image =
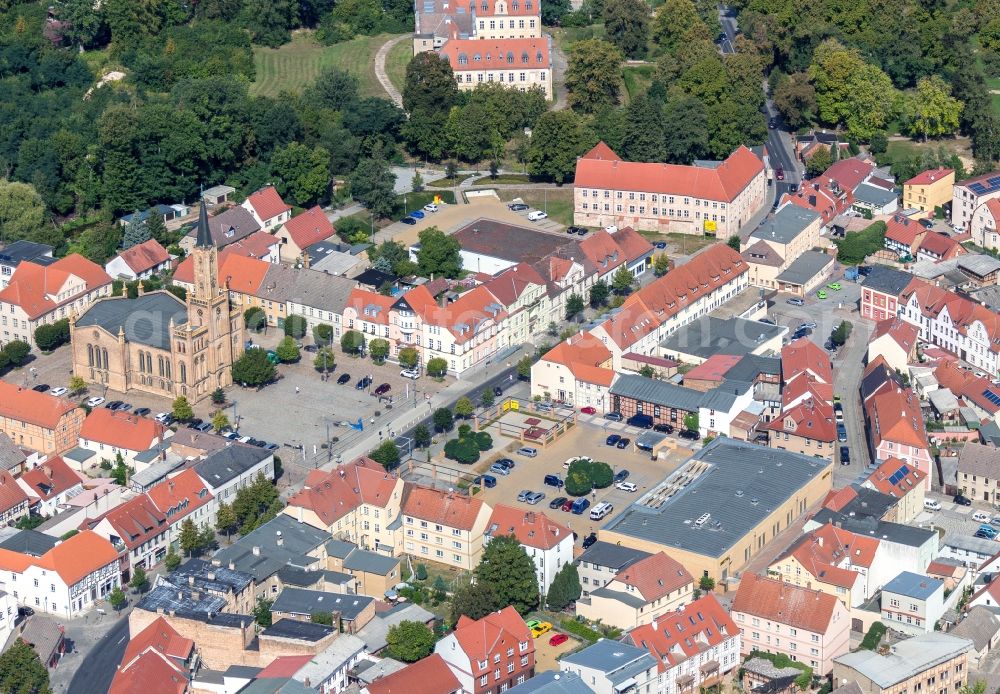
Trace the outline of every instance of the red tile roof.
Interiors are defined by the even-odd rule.
[[[256,679],[275,678],[290,678],[307,664],[313,657],[309,655],[289,655],[276,658],[256,675]]]
[[[614,190],[622,190],[694,197],[695,198],[731,202],[764,170],[763,163],[754,153],[744,146],[738,148],[716,168],[657,163],[623,162],[618,156],[608,157],[607,153],[615,153],[605,146],[599,150],[595,149],[577,161],[575,185],[579,187]]]
[[[778,623],[820,634],[826,633],[838,604],[838,599],[832,595],[816,590],[800,587],[778,580],[764,577],[746,572],[741,578],[740,585],[732,605],[731,612],[740,612],[763,618]]]
[[[543,356],[541,360],[565,365],[570,370],[576,379],[588,383],[593,383],[609,387],[615,375],[610,366],[612,354],[602,342],[588,333],[583,333],[571,337],[561,342]]]
[[[767,426],[770,431],[781,432],[821,442],[830,443],[836,440],[837,435],[833,409],[829,403],[818,399],[808,399],[783,412],[779,416],[774,418]]]
[[[959,368],[953,357],[949,354],[947,358],[941,359],[935,369],[934,374],[941,387],[950,389],[955,395],[971,401],[988,413],[995,414],[1000,411],[1000,407],[989,400],[983,393],[988,389],[996,392],[996,388],[986,377],[977,377],[971,372]]]
[[[897,317],[893,317],[884,320],[877,323],[876,328],[869,342],[873,342],[880,337],[887,336],[895,342],[908,354],[917,343],[919,332],[916,326]]]
[[[717,354],[709,357],[706,361],[687,372],[684,376],[685,381],[690,380],[698,380],[721,381],[727,372],[740,361],[744,357],[737,355],[729,355]]]
[[[80,438],[131,451],[145,451],[163,439],[166,428],[160,423],[153,419],[132,414],[127,411],[113,411],[104,407],[93,409],[84,421],[80,431]]]
[[[927,474],[911,465],[907,465],[897,458],[891,457],[879,465],[876,470],[865,479],[865,484],[882,493],[898,499],[903,497],[914,488],[923,486]],[[899,477],[894,485],[890,480],[905,464],[908,470],[906,474]]]
[[[11,474],[11,473],[5,470],[0,470],[0,511],[5,512],[16,508],[29,501],[28,495]]]
[[[782,373],[783,381],[787,383],[800,376],[808,373],[821,382],[828,384],[833,384],[833,367],[828,355],[815,343],[807,338],[801,338],[782,347],[781,354]]]
[[[694,580],[689,572],[676,560],[662,552],[658,552],[640,560],[620,571],[613,580],[634,588],[647,603],[653,603],[675,591],[691,584]]]
[[[284,229],[301,251],[314,244],[328,239],[336,233],[333,225],[319,206],[316,206],[297,215],[284,224]]]
[[[402,513],[415,518],[428,521],[452,528],[456,528],[468,531],[472,529],[484,505],[481,500],[464,495],[426,487],[408,486],[402,506]]]
[[[923,449],[929,448],[924,422],[919,399],[912,389],[901,389],[897,387],[878,394],[865,403],[876,449],[883,441],[889,441],[899,445],[905,445]]]
[[[33,320],[59,307],[74,301],[82,295],[111,283],[112,279],[102,267],[76,253],[66,256],[49,265],[44,267],[28,261],[22,262],[18,265],[10,279],[8,286],[0,291],[0,301],[17,305]],[[66,284],[74,276],[83,281],[84,287],[78,292],[59,299],[61,293],[67,292]]]
[[[258,231],[228,246],[223,250],[228,250],[236,254],[258,259],[262,258],[270,254],[273,248],[280,245],[281,240],[270,234],[264,231]]]
[[[820,177],[837,182],[843,191],[853,191],[870,176],[874,168],[874,164],[855,157],[841,159],[831,165]]]
[[[140,546],[167,531],[169,526],[165,513],[159,510],[147,495],[143,494],[123,503],[100,516],[86,521],[83,526],[92,529],[106,519],[116,534],[130,550]]]
[[[352,308],[356,311],[358,320],[376,324],[389,325],[389,313],[397,298],[390,296],[385,296],[378,293],[362,289],[356,288],[351,291],[345,306]],[[405,297],[414,291],[421,289],[421,286],[403,296]],[[367,312],[370,307],[371,313]]]
[[[917,249],[933,255],[938,256],[942,259],[949,259],[967,253],[964,247],[952,238],[944,234],[936,232],[928,232],[920,243]]]
[[[275,218],[282,214],[291,210],[291,206],[284,202],[274,186],[267,186],[249,195],[247,201],[261,219],[265,221]]]
[[[0,417],[36,425],[48,429],[53,429],[58,426],[63,416],[77,408],[77,404],[65,399],[23,388],[5,381],[0,381]]]
[[[495,0],[472,0],[470,3],[474,12],[477,16],[531,16],[540,14],[540,4],[515,0],[507,0],[504,14],[498,13]]]
[[[919,235],[924,234],[927,230],[915,219],[910,218],[900,214],[896,214],[885,223],[887,227],[885,237],[887,239],[906,246],[912,249]]]
[[[167,262],[170,256],[164,247],[154,239],[150,239],[142,243],[133,246],[119,254],[128,267],[138,275]]]
[[[671,668],[686,660],[738,636],[741,630],[713,594],[709,593],[685,606],[682,610],[662,616],[650,623],[629,631],[624,640],[634,646],[647,648],[651,654],[659,660],[661,671]]]
[[[173,524],[179,521],[195,510],[210,502],[213,496],[204,483],[193,468],[188,468],[176,476],[160,482],[150,489],[147,494],[157,509],[165,515],[168,523]]]
[[[131,637],[122,659],[122,664],[129,663],[132,659],[150,649],[154,650],[170,658],[176,659],[182,662],[187,660],[191,655],[194,648],[194,641],[180,635],[163,617],[159,616],[144,629]]]
[[[397,477],[376,462],[368,458],[360,458],[350,463],[340,466],[329,472],[315,471],[307,477],[304,487],[288,499],[289,508],[300,507],[313,511],[325,525],[329,525],[363,504],[367,504],[384,508],[390,502],[397,483]]]
[[[264,280],[265,274],[272,263],[243,255],[227,247],[219,252],[219,267],[218,280],[221,286],[228,286],[231,291],[237,292],[249,295],[257,295]],[[174,274],[174,281],[190,284],[194,282],[192,257],[188,256],[178,266]]]
[[[474,339],[488,321],[498,322],[508,316],[503,304],[485,285],[480,285],[461,294],[455,301],[444,306],[439,306],[428,291],[422,286],[416,287],[401,298],[426,324],[445,328],[451,332],[455,342],[461,344]],[[390,306],[395,300],[390,297]],[[382,319],[382,311],[377,318]]]
[[[82,483],[82,479],[80,475],[66,464],[62,457],[55,456],[38,466],[26,472],[21,476],[20,481],[31,489],[30,493],[42,500],[50,499]]]
[[[493,512],[487,524],[487,534],[493,537],[504,535],[514,535],[521,545],[544,550],[553,548],[568,537],[572,538],[572,530],[550,518],[542,512],[528,511],[501,504],[494,507]]]
[[[374,681],[366,687],[369,694],[450,694],[461,689],[461,685],[448,665],[439,654],[434,653],[429,656],[417,661],[398,671]]]
[[[477,620],[473,620],[464,615],[459,618],[453,634],[459,645],[473,663],[474,675],[479,674],[478,661],[487,660],[487,667],[482,671],[489,671],[493,667],[490,656],[495,653],[505,655],[507,649],[512,647],[521,655],[534,653],[534,640],[531,636],[530,631],[523,619],[511,605]],[[528,641],[528,650],[522,653],[518,649],[518,643]]]
[[[803,184],[795,194],[785,193],[780,201],[782,205],[789,202],[804,209],[813,211],[820,215],[824,224],[828,223],[848,208],[853,203],[853,193],[849,191],[845,193],[838,193],[832,190],[828,180],[817,179]]]
[[[833,511],[839,512],[858,496],[857,491],[849,486],[838,489],[831,489],[827,494],[822,504],[823,508]]]
[[[873,562],[880,543],[877,538],[856,534],[828,523],[804,535],[794,543],[792,548],[782,556],[794,556],[804,568],[817,578],[829,583],[849,587],[853,586],[858,574],[854,567],[870,568]]]
[[[581,159],[610,160],[616,160],[620,159],[616,153],[604,142],[601,141],[581,157]]]
[[[549,41],[545,38],[522,38],[518,39],[451,39],[439,50],[439,54],[449,61],[454,72],[491,70],[496,69],[509,70],[540,69],[548,70],[550,66]]]
[[[56,572],[67,586],[72,586],[90,574],[118,561],[118,553],[110,543],[92,531],[85,530],[57,544],[40,558],[0,548],[0,569],[21,573],[32,565]]]
[[[188,691],[189,681],[184,670],[170,662],[155,650],[151,650],[140,655],[125,664],[116,672],[108,694],[183,694]]]
[[[926,170],[904,182],[904,185],[928,185],[944,178],[951,174],[954,174],[954,170],[949,168],[939,167],[938,168]]]

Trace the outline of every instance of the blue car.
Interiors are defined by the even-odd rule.
[[[403,217],[400,221],[405,224],[410,225],[414,225],[418,222],[417,221],[416,219],[410,216],[405,216],[407,217]]]
[[[422,219],[425,217],[425,213],[420,210],[415,210],[408,213],[408,216],[412,217],[416,219]]]

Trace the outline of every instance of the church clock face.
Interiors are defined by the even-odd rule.
[[[201,318],[203,317],[203,311],[202,309],[198,309],[197,312],[198,317]]]

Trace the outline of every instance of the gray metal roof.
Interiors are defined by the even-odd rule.
[[[577,558],[577,564],[588,563],[603,567],[608,567],[617,572],[652,555],[643,551],[624,546],[602,541],[598,541]]]
[[[250,470],[273,456],[272,452],[256,446],[251,446],[238,443],[233,443],[225,448],[215,451],[209,455],[205,459],[194,466],[195,471],[211,489],[217,489]]]
[[[973,643],[969,640],[938,632],[932,632],[897,642],[888,655],[881,655],[875,651],[861,650],[836,657],[834,662],[852,668],[884,689],[909,679],[930,668],[945,662],[969,650]]]
[[[884,293],[895,295],[900,294],[906,287],[913,278],[911,274],[882,265],[874,265],[867,277],[865,277],[863,283],[865,287]]]
[[[788,203],[775,214],[761,223],[749,237],[753,240],[773,241],[782,244],[790,243],[816,221],[820,219],[820,215],[810,210]]]
[[[343,560],[344,568],[354,571],[361,571],[381,575],[387,575],[399,565],[400,561],[398,558],[379,554],[373,552],[360,549],[356,549]]]
[[[26,462],[27,457],[22,449],[14,443],[7,434],[0,432],[0,469],[10,470]]]
[[[605,525],[603,529],[711,557],[720,556],[811,480],[831,467],[829,462],[813,457],[720,437],[698,452],[683,466]],[[702,473],[664,500],[665,491],[689,476],[696,464],[709,465]]]
[[[275,621],[271,626],[264,629],[261,634],[265,636],[287,638],[311,641],[320,641],[336,631],[334,627],[286,618]],[[272,605],[272,611],[276,610]]]
[[[600,671],[613,683],[623,681],[645,671],[658,666],[658,662],[646,649],[603,638],[590,646],[562,657],[561,662]]]
[[[302,615],[310,615],[323,612],[332,613],[339,613],[344,620],[351,621],[357,618],[361,611],[373,602],[374,598],[360,595],[338,594],[320,591],[288,587],[281,592],[272,606],[272,612],[279,612]]]
[[[779,376],[781,372],[781,359],[777,357],[772,357],[753,354],[749,354],[744,357],[726,372],[726,378],[740,381],[753,382],[760,374]]]
[[[141,598],[136,607],[154,613],[160,610],[167,612],[174,611],[180,613],[198,615],[215,615],[222,612],[227,606],[227,601],[221,597],[206,594],[202,592],[194,592],[184,587],[175,586],[167,583],[156,586]]]
[[[358,632],[358,636],[365,642],[369,653],[376,653],[387,647],[387,636],[389,629],[403,621],[414,621],[424,623],[429,623],[435,618],[434,614],[414,603],[401,603],[387,612],[377,613],[375,617]]]
[[[889,592],[913,598],[925,600],[939,589],[943,589],[944,581],[908,571],[904,571],[888,582],[883,588],[883,592]]]
[[[611,394],[632,398],[640,401],[683,410],[690,412],[697,412],[706,393],[667,382],[632,374],[623,374],[615,381],[610,390]]]
[[[101,327],[116,337],[123,330],[127,341],[166,350],[170,349],[170,329],[171,321],[178,326],[187,322],[187,310],[183,302],[168,291],[156,291],[131,299],[124,297],[105,298],[95,303],[80,316],[76,323],[76,328]]]
[[[225,566],[216,566],[209,562],[199,559],[190,559],[168,575],[158,577],[158,584],[165,582],[178,587],[193,587],[201,590],[222,593],[232,592],[239,593],[253,583],[253,577],[248,573],[236,570],[232,570]]]
[[[519,685],[507,690],[507,694],[592,694],[593,690],[585,684],[580,676],[573,672],[563,672],[551,670],[549,671],[541,672]]]
[[[64,458],[69,458],[74,461],[80,463],[84,462],[97,455],[97,453],[88,449],[76,447],[61,455]]]
[[[317,560],[306,555],[324,544],[329,538],[329,534],[304,523],[300,523],[288,515],[281,514],[230,545],[219,550],[213,557],[213,562],[225,566],[233,563],[236,569],[252,574],[258,583],[269,577],[288,563],[305,567],[314,564]],[[258,547],[258,553],[254,553],[254,547]]]
[[[895,191],[889,191],[866,183],[862,183],[855,189],[854,194],[855,201],[867,202],[873,205],[881,207],[888,205],[897,199],[897,195]]]
[[[622,603],[636,609],[641,608],[648,603],[637,595],[624,592],[611,590],[605,587],[590,591],[590,595],[604,598]]]
[[[752,353],[761,343],[787,333],[788,329],[784,327],[740,318],[721,319],[711,316],[705,316],[680,328],[663,340],[660,346],[665,355],[676,354],[691,354],[705,359],[716,354],[722,354],[743,356]]]
[[[1000,617],[989,607],[978,605],[971,608],[966,616],[950,633],[955,636],[972,639],[975,650],[980,652],[987,648],[1000,629]]]
[[[880,507],[869,506],[873,515],[864,515],[860,507],[849,504],[839,513],[822,508],[810,519],[810,523],[821,525],[828,523],[840,524],[842,528],[857,534],[867,535],[888,542],[918,548],[923,546],[929,541],[933,542],[938,536],[933,530],[907,525],[883,521],[878,518],[888,510],[891,504]],[[860,495],[865,487],[855,488]]]
[[[263,678],[253,680],[244,688],[240,690],[240,694],[314,694],[317,690],[291,678]]]
[[[963,270],[967,270],[981,277],[1000,270],[1000,260],[988,255],[975,253],[961,256],[957,260],[957,266]]]
[[[833,256],[817,251],[810,250],[805,252],[789,265],[782,273],[777,276],[777,281],[793,284],[803,285],[820,273],[829,265],[834,262]]]
[[[328,555],[334,557],[344,559],[353,551],[358,547],[353,543],[337,539],[333,539],[327,542],[325,547]]]
[[[153,463],[143,470],[136,473],[129,478],[129,487],[143,491],[147,490],[158,482],[163,480],[172,472],[185,464],[185,461],[178,456],[172,456],[165,461]],[[169,445],[169,439],[166,443]]]
[[[44,534],[35,530],[22,530],[0,542],[0,548],[20,553],[38,557],[43,555],[59,543],[59,538]]]
[[[349,297],[356,284],[353,280],[315,269],[302,269],[297,271],[294,281],[289,293],[289,301],[310,307],[341,314],[347,303]],[[265,277],[265,286],[269,278]]]
[[[53,247],[48,245],[33,242],[25,240],[17,240],[0,249],[0,264],[3,264],[16,267],[16,265],[23,261],[31,261],[46,256],[51,257],[53,252]]]

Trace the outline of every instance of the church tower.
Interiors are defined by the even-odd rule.
[[[219,295],[218,278],[218,251],[212,239],[207,214],[207,205],[202,201],[198,222],[196,244],[192,251],[192,259],[194,266],[194,285],[193,297],[203,301],[209,302]]]

